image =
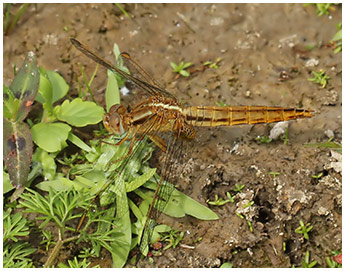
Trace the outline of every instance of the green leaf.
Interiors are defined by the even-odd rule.
[[[337,41],[342,40],[342,30],[339,30],[331,40],[332,41]]]
[[[156,170],[156,168],[151,168],[143,174],[138,177],[133,181],[128,183],[125,183],[126,187],[126,192],[130,192],[133,191],[141,186],[146,182],[155,174]]]
[[[232,268],[233,266],[231,263],[227,262],[223,263],[220,267],[221,268]]]
[[[116,75],[114,72],[108,70],[108,78],[105,96],[106,96],[106,108],[108,113],[109,111],[109,110],[111,106],[116,104],[120,104],[120,94],[117,80]]]
[[[124,234],[115,239],[117,240],[111,243],[112,250],[111,250],[113,262],[113,267],[118,268],[123,267],[127,260],[131,247],[132,238],[131,223],[129,213],[129,207],[126,192],[125,184],[123,178],[117,178],[119,193],[121,194],[116,196],[116,205],[117,215],[120,219],[119,224],[119,232],[122,232]]]
[[[57,101],[66,95],[69,89],[69,86],[61,75],[56,72],[47,70],[47,73],[49,80],[51,83],[53,91],[52,103],[56,102]]]
[[[6,242],[7,240],[11,240],[15,242],[19,242],[17,236],[26,236],[30,233],[29,229],[26,225],[27,221],[26,219],[22,217],[21,213],[16,213],[12,215],[10,214],[11,212],[11,208],[9,208],[4,215],[3,224],[4,222],[4,232],[3,241]]]
[[[44,191],[49,192],[50,189],[54,189],[56,191],[67,191],[73,188],[77,191],[79,191],[87,187],[83,182],[80,182],[80,177],[76,178],[76,180],[72,181],[62,176],[58,175],[54,180],[44,181],[36,185],[38,188]]]
[[[78,147],[86,152],[91,152],[91,148],[78,137],[72,133],[69,133],[68,138],[68,140]]]
[[[11,122],[4,118],[3,121],[4,129],[3,133],[4,160],[7,170],[9,174],[12,185],[17,188],[25,186],[28,176],[30,169],[33,149],[33,145],[30,130],[27,124],[23,122]]]
[[[182,217],[188,215],[195,217],[202,220],[215,220],[219,218],[212,210],[196,201],[174,188],[171,196],[163,211],[166,214],[175,217]],[[144,184],[145,187],[155,191],[157,186],[157,182],[151,181]],[[149,200],[151,204],[152,198],[152,194],[145,192],[145,194],[149,194],[150,198]]]
[[[191,66],[193,64],[190,62],[186,62],[188,63],[183,64],[183,69],[185,69]]]
[[[10,191],[15,188],[11,185],[11,184],[10,180],[9,175],[7,172],[3,171],[3,194],[4,194]]]
[[[75,98],[72,102],[65,100],[61,106],[55,106],[54,110],[58,119],[64,121],[65,121],[73,126],[82,127],[91,124],[96,124],[102,120],[104,113],[104,109],[96,104],[92,102],[87,101],[83,101],[79,98]]]
[[[3,113],[4,115],[7,119],[11,119],[15,117],[16,112],[18,111],[19,105],[19,100],[15,98],[13,94],[7,86],[3,85]]]
[[[191,75],[190,74],[189,72],[185,70],[181,70],[179,73],[183,76],[187,77]]]
[[[32,137],[35,144],[44,150],[48,152],[54,152],[59,151],[66,146],[66,140],[71,129],[69,125],[62,123],[38,123],[31,128]]]
[[[31,106],[36,96],[38,90],[39,80],[39,72],[37,64],[37,61],[33,52],[29,52],[24,62],[22,67],[16,75],[10,87],[9,87],[14,97],[20,101],[20,105],[17,112],[12,112],[14,113],[12,119],[14,121],[21,121],[25,119],[31,108]]]
[[[36,151],[35,153],[36,161],[40,162],[42,166],[43,174],[44,177],[49,180],[53,180],[55,177],[56,172],[55,155],[52,155],[42,149],[38,149],[37,153]]]
[[[43,68],[40,68],[40,80],[38,93],[36,97],[36,101],[37,101],[44,105],[45,109],[49,110],[47,111],[52,111],[53,107],[52,96],[53,98],[53,91],[51,83],[49,80],[47,73]]]
[[[178,67],[174,62],[170,62],[170,66],[172,67],[174,71],[178,71]]]

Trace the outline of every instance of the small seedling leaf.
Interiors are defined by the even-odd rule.
[[[189,72],[185,70],[182,70],[179,72],[182,76],[187,77],[191,74]]]
[[[170,62],[170,66],[173,68],[174,72],[178,72],[178,67],[174,62]]]

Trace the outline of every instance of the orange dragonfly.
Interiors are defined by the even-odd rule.
[[[103,123],[109,133],[119,135],[126,134],[116,145],[119,145],[126,141],[130,141],[130,146],[127,154],[118,160],[129,159],[133,155],[135,143],[147,137],[163,151],[164,155],[161,163],[160,178],[157,182],[157,188],[148,212],[140,244],[140,250],[143,251],[149,240],[158,217],[168,201],[172,192],[171,186],[166,183],[175,183],[180,177],[177,170],[179,157],[183,154],[185,142],[196,138],[196,131],[194,127],[205,127],[228,126],[248,124],[270,123],[312,117],[313,110],[291,108],[287,107],[263,106],[228,106],[224,107],[210,106],[181,106],[176,97],[160,86],[138,63],[134,61],[128,53],[121,53],[122,58],[130,70],[135,72],[137,76],[130,75],[100,57],[75,38],[70,38],[72,44],[81,52],[96,62],[108,69],[119,74],[136,85],[140,89],[144,90],[150,97],[136,105],[128,112],[124,106],[117,104],[113,105],[103,119]],[[161,133],[168,133],[167,141],[162,138]],[[84,214],[76,230],[80,228],[85,216]]]

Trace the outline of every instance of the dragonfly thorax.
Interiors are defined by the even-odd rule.
[[[128,129],[126,122],[124,119],[126,115],[127,111],[126,111],[125,107],[119,104],[115,104],[110,108],[109,113],[106,113],[103,118],[103,123],[105,127],[109,132],[113,134],[120,135],[124,134]]]

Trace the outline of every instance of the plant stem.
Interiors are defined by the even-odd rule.
[[[54,248],[50,254],[44,265],[45,268],[49,268],[52,264],[58,255],[59,252],[63,244],[66,243],[73,241],[77,239],[81,236],[80,234],[76,236],[73,236],[64,240],[62,240],[61,234],[61,230],[59,227],[58,231],[59,239]]]

